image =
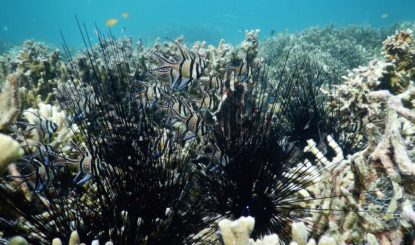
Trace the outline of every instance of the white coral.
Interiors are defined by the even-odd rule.
[[[19,143],[9,136],[2,134],[0,134],[0,153],[1,151],[0,158],[0,175],[4,173],[6,171],[8,164],[9,164],[15,161],[21,157],[24,153],[23,149],[22,148],[19,144]]]

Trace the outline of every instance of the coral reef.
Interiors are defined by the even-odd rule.
[[[392,83],[394,77],[389,75],[402,72],[396,58],[391,59],[391,54],[397,50],[403,51],[402,46],[411,47],[412,39],[408,37],[410,31],[398,32],[384,42],[384,50],[392,50],[384,53],[390,63],[381,60],[370,62],[368,66],[355,69],[345,77],[345,84],[338,85],[332,96],[338,99],[333,103],[339,110],[353,118],[361,117],[368,139],[368,146],[361,151],[349,156],[338,164],[334,173],[330,174],[331,183],[325,183],[323,188],[329,188],[333,192],[342,195],[343,202],[331,202],[328,207],[333,210],[350,210],[344,215],[340,215],[335,212],[328,212],[323,223],[328,224],[331,234],[343,234],[335,238],[337,242],[351,242],[364,243],[371,233],[381,243],[389,242],[398,243],[404,240],[404,236],[414,238],[413,230],[415,225],[411,221],[411,215],[413,211],[409,205],[414,199],[413,191],[415,168],[413,153],[411,130],[414,126],[413,108],[412,103],[414,91],[413,82],[409,82],[403,91],[392,86],[384,86]],[[407,48],[401,55],[406,56],[411,54],[411,49]],[[410,41],[405,45],[400,41]]]
[[[363,65],[372,59],[379,56],[382,42],[387,36],[393,33],[396,29],[377,29],[369,27],[356,26],[344,27],[337,27],[333,25],[322,27],[314,27],[295,34],[287,33],[279,33],[264,42],[261,48],[261,53],[264,58],[271,60],[272,64],[277,65],[283,63],[285,54],[289,51],[293,54],[312,54],[318,60],[327,67],[331,69],[330,72],[334,74],[333,78],[340,82],[340,76],[346,74],[347,70]]]
[[[311,210],[324,210],[313,214],[304,222],[313,227],[314,235],[320,234],[319,244],[359,243],[380,244],[398,244],[404,240],[409,241],[414,240],[413,205],[414,197],[413,193],[415,165],[412,150],[412,131],[415,116],[413,112],[413,81],[400,88],[388,85],[393,84],[394,73],[406,73],[399,76],[408,78],[413,65],[405,62],[406,69],[402,69],[399,60],[413,61],[411,31],[401,31],[388,38],[384,43],[383,53],[387,60],[372,60],[367,67],[359,67],[343,77],[346,81],[344,85],[338,85],[331,95],[330,107],[336,108],[342,115],[344,125],[356,124],[365,125],[363,133],[368,136],[368,143],[366,148],[351,155],[343,156],[342,150],[332,138],[328,139],[329,145],[336,154],[332,160],[328,160],[318,148],[314,141],[310,140],[304,152],[312,152],[316,166],[321,165],[318,178],[300,193],[305,196],[317,198],[309,203],[303,203]],[[219,224],[222,230],[225,244],[232,244],[232,240],[242,238],[246,245],[254,225],[247,226],[225,220]],[[304,237],[297,229],[293,226],[293,238]],[[301,241],[295,241],[291,244],[306,244],[306,238]],[[391,58],[392,53],[399,53],[401,58]],[[241,228],[245,235],[231,233],[240,231]],[[315,240],[309,240],[308,244],[316,244]],[[233,229],[222,228],[227,225]],[[312,167],[309,174],[313,174]],[[274,239],[274,243],[280,240]]]
[[[135,45],[130,38],[107,39],[98,31],[98,44],[92,46],[87,41],[85,50],[72,57],[68,47],[64,47],[65,64],[59,51],[50,51],[46,46],[33,41],[26,41],[19,53],[6,53],[0,60],[0,149],[7,148],[8,155],[0,156],[0,230],[7,241],[20,234],[31,243],[48,243],[57,236],[76,244],[82,239],[95,245],[100,241],[165,244],[194,243],[219,243],[214,235],[218,224],[224,244],[289,244],[296,245],[329,244],[395,244],[414,241],[415,215],[415,163],[414,131],[415,83],[415,46],[412,31],[400,28],[393,36],[390,31],[358,27],[340,28],[329,26],[324,28],[314,28],[295,35],[282,34],[260,45],[258,40],[259,30],[246,31],[245,40],[236,47],[221,40],[217,47],[198,41],[189,49],[182,37],[164,42],[157,40],[151,48],[144,47],[140,39]],[[173,72],[189,84],[174,86]],[[179,60],[187,62],[185,66],[177,66]],[[62,240],[54,239],[52,244],[62,244]]]
[[[40,102],[49,103],[53,100],[53,88],[56,87],[57,82],[64,76],[63,64],[58,50],[50,51],[49,47],[44,44],[32,40],[28,40],[23,43],[22,48],[15,53],[14,50],[4,54],[0,57],[0,79],[3,79],[12,74],[17,77],[19,77],[20,82],[19,86],[26,91],[23,102],[26,103],[24,107],[37,106],[35,105]]]
[[[410,82],[415,80],[415,43],[414,38],[410,29],[406,29],[408,30],[397,32],[396,34],[389,37],[383,42],[383,54],[388,61],[392,63],[393,67],[388,73],[388,77],[384,86],[389,89],[393,93],[400,93],[404,92],[407,88]]]

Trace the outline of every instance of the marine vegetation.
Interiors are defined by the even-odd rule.
[[[34,42],[26,44],[18,56],[19,63],[13,63],[14,58],[3,59],[0,117],[0,146],[7,149],[8,155],[0,159],[0,229],[3,243],[19,241],[37,244],[87,243],[126,244],[292,244],[384,244],[388,242],[412,242],[414,238],[414,175],[412,137],[414,116],[413,111],[414,44],[411,30],[401,31],[387,37],[377,55],[355,50],[358,58],[332,63],[332,58],[322,59],[336,53],[336,46],[315,52],[303,52],[296,45],[275,50],[275,39],[265,42],[263,49],[258,39],[259,30],[247,31],[245,39],[238,47],[221,40],[217,47],[200,42],[188,47],[182,37],[175,40],[156,41],[152,47],[144,47],[140,39],[135,45],[131,39],[114,37],[97,31],[98,43],[92,45],[86,25],[78,25],[86,48],[74,55],[63,38],[63,51],[47,51]],[[362,29],[337,30],[334,26],[303,33],[304,44],[313,43],[324,48],[332,29],[336,38],[351,34],[358,40],[374,30]],[[383,41],[364,39],[372,53]],[[367,66],[361,66],[346,73],[346,69],[368,62]]]

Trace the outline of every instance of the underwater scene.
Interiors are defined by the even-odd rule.
[[[3,0],[0,12],[0,245],[54,244],[159,245],[415,245],[415,0],[358,0],[344,1],[322,0],[215,0],[137,1],[92,0],[52,1]]]

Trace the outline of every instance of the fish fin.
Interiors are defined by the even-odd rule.
[[[86,174],[81,172],[77,174],[73,180],[74,183],[79,186],[84,185],[87,181],[91,179],[93,177],[89,174]]]
[[[173,65],[177,63],[174,59],[174,58],[170,56],[168,59],[166,58],[160,53],[156,51],[151,50],[149,51],[159,59],[168,64]]]
[[[168,59],[168,61],[172,62],[172,64],[174,64],[179,63],[171,56],[169,56]]]
[[[189,85],[193,79],[194,78],[184,78],[182,77],[177,79],[172,83],[172,87],[176,90],[181,90],[187,87],[188,83]]]
[[[185,52],[184,47],[176,41],[170,38],[165,38],[168,40],[172,42],[178,47],[180,52],[182,56],[183,61],[185,59],[186,59],[190,58],[188,54],[188,52]]]
[[[172,70],[171,66],[165,65],[167,66],[162,66],[154,68],[149,69],[150,72],[152,73],[156,72],[161,73],[165,73],[170,72],[171,68]]]
[[[194,132],[188,131],[183,135],[185,136],[181,139],[185,142],[188,141],[192,139],[196,138],[196,134]]]

